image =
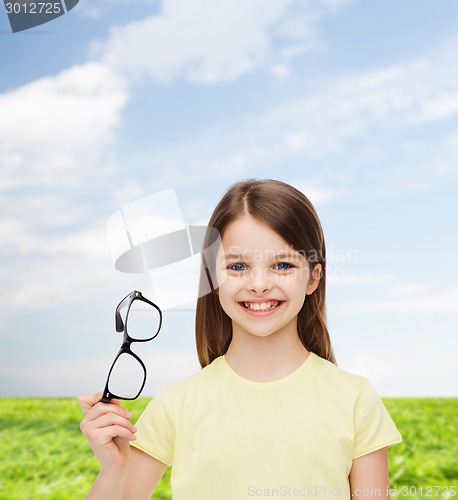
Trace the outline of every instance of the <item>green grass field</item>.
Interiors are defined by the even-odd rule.
[[[84,497],[98,471],[98,463],[79,429],[79,425],[82,415],[76,400],[46,398],[26,399],[0,398],[0,499],[10,500],[41,499],[74,500]],[[393,498],[443,498],[457,495],[458,481],[458,398],[394,398],[383,399],[404,438],[404,442],[390,449],[390,473]],[[171,499],[169,468],[152,498],[157,499]],[[146,398],[125,405],[134,415],[134,421],[148,403]]]

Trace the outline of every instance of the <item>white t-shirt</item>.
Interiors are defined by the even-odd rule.
[[[149,404],[137,423],[137,440],[131,444],[168,465],[173,465],[171,481],[173,500],[238,500],[271,496],[329,498],[350,499],[348,476],[354,459],[381,448],[401,442],[402,438],[376,391],[365,378],[346,372],[311,352],[305,362],[287,377],[271,382],[256,382],[245,379],[232,370],[222,355],[195,375],[181,382],[166,385]]]

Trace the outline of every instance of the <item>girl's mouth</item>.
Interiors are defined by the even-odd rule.
[[[274,300],[267,300],[263,302],[249,302],[251,301],[244,302],[239,302],[239,304],[250,312],[257,313],[264,313],[273,311],[284,303],[284,301]]]

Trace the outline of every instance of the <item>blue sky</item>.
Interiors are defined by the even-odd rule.
[[[243,0],[81,1],[70,13],[35,29],[12,34],[5,11],[0,8],[0,274],[2,307],[0,311],[0,396],[73,395],[102,389],[106,373],[120,340],[113,327],[113,307],[134,287],[147,293],[151,285],[146,275],[130,275],[115,271],[107,241],[107,217],[127,203],[162,190],[174,188],[186,224],[205,224],[217,200],[231,183],[247,177],[276,178],[300,187],[316,206],[325,231],[329,254],[328,319],[339,367],[367,376],[384,396],[456,396],[458,287],[456,283],[458,144],[458,5],[452,0],[434,4],[430,1],[294,0]],[[150,369],[146,393],[153,394],[164,383],[183,378],[199,369],[194,347],[193,310],[164,312],[164,327],[157,339],[138,350]]]

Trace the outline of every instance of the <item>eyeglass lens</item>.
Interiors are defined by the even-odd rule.
[[[129,353],[125,352],[120,354],[116,360],[111,371],[108,382],[108,389],[110,393],[126,399],[132,399],[137,397],[145,381],[146,374],[142,365],[136,358]]]
[[[146,340],[151,338],[157,334],[160,324],[160,315],[158,310],[141,300],[134,300],[129,308],[124,306],[119,312],[128,334],[132,339],[139,340]]]

